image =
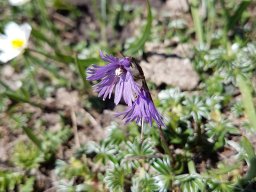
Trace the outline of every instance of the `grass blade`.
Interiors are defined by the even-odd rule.
[[[148,39],[150,35],[151,31],[152,23],[153,18],[152,17],[151,7],[149,1],[147,0],[147,6],[148,12],[147,19],[147,23],[141,37],[132,44],[130,46],[125,52],[126,55],[130,55],[131,56],[135,54],[141,49],[143,48],[145,43]]]
[[[241,142],[240,144],[244,151],[246,155],[245,159],[249,167],[249,168],[246,174],[241,180],[240,182],[243,184],[244,183],[249,182],[254,178],[256,177],[256,157],[253,145],[252,144],[246,137],[242,137]]]
[[[255,110],[252,96],[251,92],[251,88],[247,79],[246,80],[244,76],[239,75],[238,74],[237,79],[238,86],[241,92],[242,97],[242,101],[245,109],[245,113],[247,116],[249,120],[249,122],[251,126],[255,131],[256,129],[256,114]]]
[[[76,55],[74,58],[74,60],[79,74],[82,79],[83,83],[85,89],[89,88],[89,85],[87,81],[86,80],[86,76],[85,69],[90,65],[98,62],[100,60],[96,58],[90,58],[82,60],[77,59]]]
[[[250,141],[244,136],[243,136],[241,140],[241,143],[240,144],[246,154],[248,162],[251,158],[252,159],[256,157],[255,156],[254,148]]]
[[[242,15],[247,8],[250,4],[253,1],[249,0],[245,0],[241,2],[235,12],[229,19],[228,28],[229,30],[233,28],[238,21],[240,20]]]
[[[201,17],[199,13],[199,3],[201,3],[197,0],[192,0],[191,3],[191,12],[195,28],[197,38],[199,42],[199,45],[203,45],[204,43],[204,38],[203,34],[202,21]]]
[[[26,127],[22,127],[23,130],[30,140],[41,150],[42,150],[42,144],[41,144],[42,142],[32,131],[31,129]]]

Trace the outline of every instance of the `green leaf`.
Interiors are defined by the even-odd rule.
[[[79,59],[78,58],[76,59],[78,64],[83,68],[85,68],[92,64],[98,63],[100,60],[99,58],[95,58]],[[64,55],[60,53],[56,53],[56,55],[55,59],[61,61],[65,63],[74,63],[76,62],[74,58],[74,56],[72,56]]]
[[[155,176],[155,179],[157,182],[158,187],[160,191],[164,191],[169,189],[171,187],[173,178],[173,174],[171,165],[169,157],[165,157],[162,159],[156,159],[152,166],[155,170],[157,172],[157,176]]]
[[[16,143],[12,152],[11,160],[14,165],[27,171],[35,169],[39,167],[41,162],[43,162],[43,153],[41,153],[35,145],[31,144],[31,142],[23,141],[18,141],[20,142]]]
[[[142,34],[143,34],[139,39],[132,44],[130,46],[125,52],[126,55],[130,55],[131,56],[135,54],[141,49],[143,48],[145,43],[148,39],[150,35],[152,24],[152,20],[153,20],[152,16],[151,7],[149,1],[150,0],[147,0],[147,8],[148,12],[147,19],[147,23],[144,30]]]
[[[23,130],[30,140],[41,150],[42,150],[42,142],[33,132],[31,128],[23,127],[22,128]]]
[[[247,160],[249,160],[255,157],[255,154],[253,146],[249,140],[244,135],[241,140],[241,143],[240,144],[246,154],[247,158]]]
[[[110,190],[110,191],[115,192],[120,192],[124,191],[125,177],[126,173],[127,175],[127,170],[122,169],[124,168],[119,167],[115,167],[106,171],[106,178],[105,176],[104,180],[107,186]]]
[[[256,157],[255,157],[251,159],[250,158],[249,165],[249,170],[248,170],[246,175],[245,176],[241,181],[244,182],[248,182],[255,178],[256,176]]]
[[[238,86],[241,92],[242,97],[242,101],[245,109],[245,112],[249,120],[249,122],[251,126],[255,131],[256,127],[256,114],[254,106],[253,99],[251,91],[252,90],[248,80],[243,76],[241,75],[237,75],[237,80]]]
[[[202,19],[199,12],[199,5],[200,1],[198,0],[191,0],[191,12],[193,20],[194,25],[195,27],[196,35],[199,42],[199,46],[200,45],[202,46],[204,43],[204,38],[203,34],[204,36],[202,25]]]
[[[40,104],[32,101],[30,99],[24,96],[19,93],[13,92],[15,91],[8,91],[10,90],[6,91],[2,94],[5,96],[10,97],[8,98],[17,102],[26,103],[28,103],[34,106],[41,108],[44,107]]]
[[[42,31],[37,29],[38,27],[35,26],[35,28],[34,26],[31,32],[32,36],[36,38],[37,39],[41,40],[42,42],[46,42],[48,44],[53,46],[53,42],[50,42],[52,41],[48,38],[47,37]]]
[[[244,136],[243,138],[242,136],[241,142],[240,144],[244,151],[246,156],[245,155],[245,159],[249,167],[249,168],[246,175],[241,180],[242,184],[243,182],[247,182],[251,180],[256,177],[256,157],[255,153],[254,148],[250,141]]]
[[[220,175],[228,174],[230,172],[236,169],[237,169],[242,166],[240,162],[237,162],[231,165],[226,165],[228,164],[222,165],[224,164],[219,165],[219,167],[215,169],[210,169],[208,172],[208,174],[218,177]]]
[[[25,183],[21,185],[21,187],[20,191],[25,192],[33,192],[33,187],[35,180],[32,176],[31,178],[28,178]]]
[[[141,173],[141,174],[134,176],[133,175],[132,182],[131,191],[134,192],[150,192],[159,191],[158,188],[156,181],[152,176],[147,173]]]
[[[242,15],[247,8],[252,2],[251,0],[243,0],[239,5],[234,14],[229,18],[228,29],[232,29],[235,25],[241,18]]]
[[[78,70],[78,72],[83,82],[84,87],[85,89],[89,88],[89,85],[87,81],[86,80],[86,75],[85,70],[88,66],[93,64],[99,62],[99,59],[95,58],[90,58],[82,60],[77,58],[76,56],[74,59],[74,60]]]
[[[41,67],[47,70],[51,75],[50,77],[53,82],[57,82],[62,85],[66,85],[69,81],[65,76],[61,75],[61,73],[59,73],[59,69],[58,66],[54,65],[49,65],[49,63],[41,60],[31,54],[28,55],[30,59],[32,62],[40,67]]]
[[[27,51],[36,53],[45,57],[59,62],[66,63],[75,63],[75,61],[74,56],[65,55],[59,52],[54,53],[56,54],[51,55],[47,53],[45,53],[41,51],[33,49],[27,49]],[[101,59],[92,57],[93,58],[81,59],[77,59],[77,62],[84,67],[87,67],[92,64],[100,62],[100,60]]]
[[[196,174],[182,174],[184,175],[180,175],[176,176],[176,182],[177,180],[180,184],[181,191],[186,192],[193,192],[206,191],[204,190],[205,186],[205,182],[203,177],[200,176],[202,175]]]

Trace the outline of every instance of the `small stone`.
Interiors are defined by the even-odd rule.
[[[57,106],[62,107],[60,108],[65,107],[67,107],[76,108],[78,105],[79,100],[78,93],[77,91],[73,91],[69,92],[69,91],[63,88],[61,88],[57,90],[56,98]]]
[[[176,11],[181,12],[188,12],[189,10],[189,6],[186,0],[178,0],[180,1],[174,0],[167,0],[166,3],[166,8],[170,10],[172,13],[172,11],[176,12],[174,11],[178,12]]]
[[[2,76],[6,78],[10,78],[14,75],[15,71],[13,67],[9,65],[7,65],[3,67],[2,70]]]
[[[194,89],[197,85],[199,81],[199,77],[195,70],[194,70],[191,62],[189,59],[171,58],[166,58],[158,55],[154,55],[148,58],[148,63],[144,61],[141,62],[141,66],[144,72],[146,79],[153,82],[158,86],[164,83],[164,84],[171,85],[175,87],[179,87],[182,90],[190,90]]]

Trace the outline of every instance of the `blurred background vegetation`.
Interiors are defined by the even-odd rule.
[[[0,0],[0,32],[4,33],[5,24],[13,21],[19,24],[27,23],[33,26],[28,47],[23,54],[8,62],[0,65],[0,192],[12,191],[25,192],[47,192],[118,191],[148,192],[152,191],[199,192],[209,191],[222,192],[240,191],[251,192],[256,191],[256,156],[255,152],[256,140],[255,134],[256,126],[255,99],[256,79],[255,75],[256,63],[256,2],[252,0],[179,0],[91,0],[31,0],[20,6],[12,6],[8,0]],[[91,85],[86,79],[85,69],[92,64],[104,64],[99,58],[99,50],[109,54],[135,57],[143,69],[155,103],[165,119],[167,126],[163,131],[168,144],[170,153],[166,154],[160,142],[160,137],[156,126],[146,126],[144,130],[144,140],[140,140],[140,127],[135,124],[125,125],[120,118],[115,117],[115,113],[122,110],[124,106],[115,106],[112,99],[103,102],[92,90]],[[6,46],[1,44],[1,50]]]

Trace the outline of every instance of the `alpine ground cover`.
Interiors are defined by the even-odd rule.
[[[243,191],[252,192],[256,190],[255,178],[256,174],[255,138],[256,120],[255,106],[256,30],[256,3],[251,0],[230,1],[226,0],[180,0],[134,1],[100,0],[54,0],[50,1],[38,0],[1,0],[0,5],[0,179],[0,191],[37,192],[48,191],[129,191],[136,192],[161,191],[202,192],[206,191],[223,192]]]

